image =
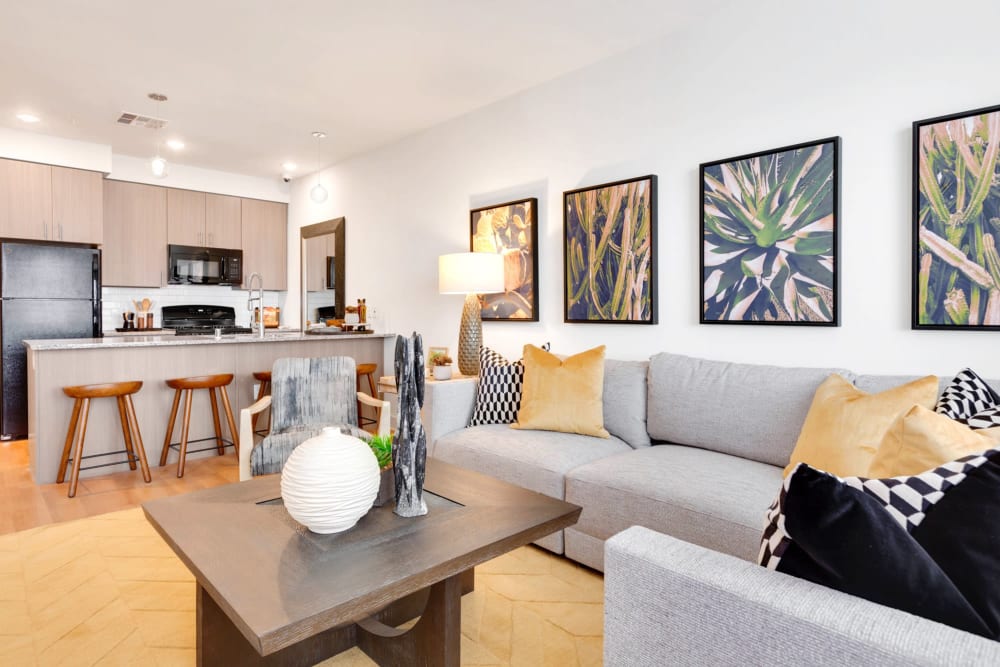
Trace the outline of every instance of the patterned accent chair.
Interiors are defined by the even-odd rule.
[[[272,369],[271,395],[264,397],[240,412],[240,437],[242,443],[254,443],[252,417],[270,406],[272,422],[270,433],[260,442],[240,448],[240,481],[256,476],[280,472],[293,449],[306,440],[320,433],[324,427],[337,426],[345,433],[368,441],[372,435],[358,428],[357,402],[381,408],[382,417],[378,427],[378,435],[389,434],[389,403],[357,391],[355,360],[350,357],[325,357],[321,358],[283,358],[276,361]]]

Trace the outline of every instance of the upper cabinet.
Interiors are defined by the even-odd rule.
[[[239,197],[214,194],[206,194],[206,226],[207,246],[212,247],[237,249],[242,247],[241,200]]]
[[[265,290],[283,291],[287,289],[287,204],[249,199],[242,199],[242,245],[244,256],[244,286],[247,286],[250,274],[255,272],[262,275]]]
[[[169,188],[167,188],[167,216],[168,242],[172,244],[221,248],[241,248],[241,199],[236,197]]]
[[[7,209],[0,235],[5,237],[41,240],[56,240],[56,235],[52,227],[52,168],[46,165],[10,160],[2,160],[5,164],[2,175]]]
[[[204,192],[167,188],[166,192],[167,202],[167,236],[169,244],[192,246],[206,246],[205,224],[206,218],[206,196]]]
[[[51,167],[52,217],[55,240],[78,243],[101,244],[103,240],[103,185],[104,179],[101,173],[61,167]]]
[[[102,175],[96,172],[4,159],[0,159],[0,237],[96,244],[102,243]]]
[[[102,269],[103,284],[108,286],[157,287],[164,284],[167,259],[167,188],[112,180],[104,180],[104,237]]]

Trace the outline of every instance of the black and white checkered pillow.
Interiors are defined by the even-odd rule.
[[[957,375],[946,388],[938,402],[936,411],[973,429],[984,429],[1000,426],[1000,395],[977,374],[967,367]]]
[[[469,426],[496,424],[509,424],[516,421],[521,398],[524,369],[522,359],[510,364],[502,355],[486,347],[480,349],[480,375],[474,412]]]

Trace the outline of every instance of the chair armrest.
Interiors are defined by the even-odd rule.
[[[609,665],[724,664],[796,665],[809,664],[899,665],[974,665],[1000,664],[1000,643],[790,576],[641,527],[631,527],[605,542],[605,616],[604,663]]]
[[[478,377],[464,376],[446,381],[429,381],[425,383],[424,397],[421,418],[426,433],[428,456],[433,456],[434,446],[436,440],[452,432],[465,428],[471,419],[475,405],[478,382]]]
[[[251,479],[250,458],[254,443],[254,434],[252,424],[252,416],[261,412],[271,405],[271,396],[268,395],[240,411],[240,432],[239,437],[241,445],[239,449],[239,481]]]
[[[376,431],[377,435],[388,435],[391,433],[390,424],[390,401],[376,399],[365,392],[357,391],[357,400],[366,405],[379,409],[379,416]]]

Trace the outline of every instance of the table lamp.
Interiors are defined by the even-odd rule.
[[[478,294],[504,292],[504,263],[500,254],[467,252],[447,254],[439,257],[439,294],[466,294],[460,329],[458,351],[458,359],[459,371],[464,375],[479,376],[479,353],[482,342],[481,307]]]

